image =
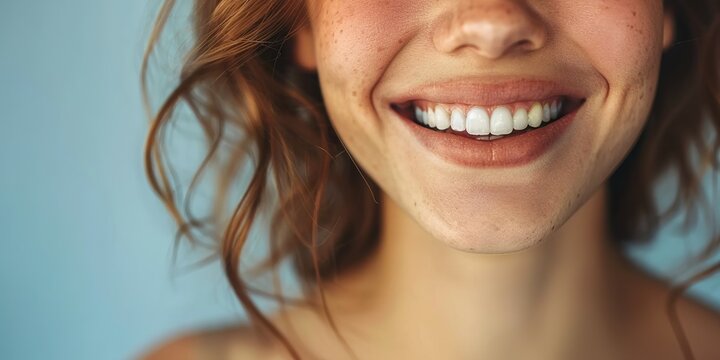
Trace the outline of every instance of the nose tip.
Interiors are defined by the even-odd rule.
[[[495,1],[478,1],[470,2],[466,1],[461,5],[455,6],[445,20],[439,23],[433,35],[433,41],[437,49],[442,52],[451,53],[461,48],[470,47],[479,55],[489,59],[496,59],[511,51],[531,51],[539,49],[545,44],[547,32],[545,27],[532,10],[514,1]]]

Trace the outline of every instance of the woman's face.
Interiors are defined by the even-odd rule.
[[[661,54],[670,34],[661,0],[308,0],[312,38],[305,44],[305,65],[317,68],[325,103],[333,125],[351,154],[393,201],[431,235],[456,249],[492,253],[510,252],[527,248],[552,235],[595,192],[629,151],[646,121],[656,89]]]

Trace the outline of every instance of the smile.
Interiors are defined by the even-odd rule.
[[[490,86],[464,86],[465,90],[473,90],[462,93],[462,84],[452,90],[443,92],[443,87],[434,84],[427,93],[417,92],[390,104],[393,113],[403,121],[402,131],[408,132],[411,138],[431,156],[436,156],[449,162],[468,167],[515,166],[529,163],[540,157],[558,140],[569,126],[586,100],[575,92],[558,93],[559,86],[532,86],[538,83],[522,84],[521,81]],[[453,96],[461,101],[452,101]],[[467,100],[478,100],[475,104]],[[427,99],[441,99],[433,101]]]

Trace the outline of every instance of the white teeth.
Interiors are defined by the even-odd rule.
[[[523,130],[527,128],[528,124],[528,115],[527,110],[526,110],[522,108],[517,108],[513,117],[513,129],[516,130]]]
[[[432,108],[429,108],[427,113],[428,121],[428,126],[432,128],[435,128],[436,126],[436,119],[434,111]]]
[[[490,122],[491,128],[491,134],[496,135],[506,135],[511,133],[513,129],[513,118],[512,114],[508,108],[503,106],[500,106],[494,109]]]
[[[539,102],[533,103],[529,110],[522,107],[516,107],[514,113],[509,106],[497,106],[490,115],[486,108],[478,106],[471,107],[466,117],[461,107],[447,105],[440,105],[428,107],[426,111],[418,106],[414,107],[414,114],[417,122],[431,128],[436,128],[441,131],[449,129],[458,132],[466,132],[471,135],[479,136],[486,135],[503,136],[511,133],[515,130],[522,131],[529,127],[536,128],[559,117],[562,111],[563,103],[559,100],[544,104]],[[449,111],[445,109],[453,109]]]
[[[464,131],[466,130],[465,121],[465,117],[462,111],[462,110],[456,108],[452,110],[451,115],[451,128],[456,131]]]
[[[443,108],[439,106],[435,109],[436,126],[438,130],[445,130],[449,128],[450,126],[450,120],[448,112]]]
[[[490,119],[488,114],[485,109],[478,107],[474,107],[467,113],[467,121],[466,125],[468,133],[472,135],[490,135]]]
[[[542,122],[543,118],[543,109],[541,103],[534,103],[530,109],[528,113],[528,122],[529,126],[536,128],[540,126]]]

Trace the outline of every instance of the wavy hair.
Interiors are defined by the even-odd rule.
[[[149,61],[176,5],[174,0],[165,0],[158,14],[142,63],[142,87],[151,122],[145,148],[145,167],[150,184],[178,225],[175,247],[182,238],[198,244],[203,237],[215,252],[201,263],[220,257],[231,287],[247,313],[252,324],[275,335],[295,360],[301,357],[283,334],[264,316],[250,294],[269,296],[284,304],[288,301],[308,304],[307,300],[285,298],[279,288],[274,294],[249,286],[248,276],[271,271],[274,275],[282,260],[290,259],[305,294],[318,293],[326,319],[343,342],[324,301],[323,282],[367,259],[377,247],[380,223],[377,186],[355,163],[332,128],[323,105],[316,73],[303,71],[293,63],[291,38],[308,20],[303,0],[195,0],[191,15],[193,39],[173,89],[156,110],[151,109],[148,88]],[[670,0],[665,2],[676,14],[676,42],[663,56],[659,85],[648,123],[635,146],[610,178],[609,215],[611,232],[619,242],[641,242],[650,240],[660,225],[692,203],[705,201],[701,186],[704,173],[717,169],[720,135],[707,142],[706,131],[720,132],[720,4],[715,0]],[[176,111],[186,105],[207,139],[206,154],[187,187],[178,188],[165,144],[166,129],[177,118]],[[246,275],[240,268],[242,255],[252,229],[260,215],[270,213],[268,256]],[[720,269],[716,263],[682,284],[674,286],[668,298],[667,312],[686,359],[693,356],[673,306],[690,285]],[[211,209],[203,216],[196,216],[189,209],[200,178],[209,171],[217,175]],[[655,182],[671,168],[678,173],[678,193],[669,209],[658,209],[652,189]],[[228,212],[228,199],[248,160],[252,162],[248,186]],[[708,259],[720,246],[720,237],[713,236],[693,260],[699,263]]]

